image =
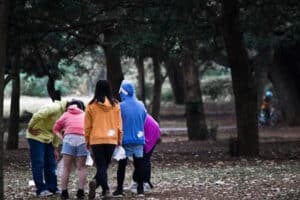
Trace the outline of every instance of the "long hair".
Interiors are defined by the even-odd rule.
[[[114,105],[118,102],[113,98],[111,90],[110,85],[109,85],[107,80],[99,80],[96,85],[95,92],[93,99],[89,102],[89,104],[94,103],[92,102],[96,101],[104,103],[105,99],[105,97],[107,98],[112,106],[116,106]]]

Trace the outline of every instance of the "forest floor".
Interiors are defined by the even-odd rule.
[[[151,192],[146,194],[144,199],[154,200],[159,199],[210,199],[214,200],[225,199],[260,199],[300,199],[300,127],[291,128],[281,124],[276,127],[261,127],[260,132],[260,155],[255,158],[235,157],[230,156],[228,139],[235,134],[234,117],[229,106],[223,106],[222,110],[216,108],[217,112],[211,109],[207,115],[208,125],[218,126],[217,140],[197,141],[189,141],[186,134],[182,108],[178,108],[176,114],[170,115],[167,107],[162,112],[161,125],[163,129],[161,143],[157,145],[152,158],[152,181],[155,187]],[[29,181],[32,180],[28,146],[26,140],[21,136],[20,141],[20,148],[17,150],[5,151],[4,162],[5,199],[36,199],[34,186],[29,186]],[[113,191],[116,185],[116,161],[112,161],[109,171],[109,183]],[[77,178],[74,171],[71,176],[69,185],[71,198],[75,198]],[[133,166],[129,161],[125,182],[125,187],[130,184]],[[88,167],[88,181],[92,178],[95,172],[94,167]],[[125,199],[141,199],[127,191]],[[99,187],[96,198],[100,199],[101,190]],[[59,199],[59,196],[54,196],[47,199]]]

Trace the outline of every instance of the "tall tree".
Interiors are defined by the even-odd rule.
[[[11,73],[12,77],[12,90],[11,101],[10,112],[8,137],[6,147],[8,149],[18,149],[19,137],[19,128],[20,108],[19,110],[20,104],[20,74],[20,54],[21,48],[19,48],[12,62],[12,69]]]
[[[183,69],[182,62],[176,57],[171,57],[166,60],[165,65],[167,70],[167,74],[169,79],[173,94],[175,104],[184,104],[185,100],[185,95],[184,82]]]
[[[144,64],[144,60],[143,56],[140,55],[135,58],[135,62],[138,72],[138,90],[139,88],[138,94],[138,98],[145,104],[146,99],[145,82],[145,75]]]
[[[222,0],[223,33],[224,41],[228,57],[228,61],[231,68],[232,79],[233,83],[233,88],[235,99],[235,104],[237,120],[238,142],[241,155],[248,156],[254,156],[258,155],[259,151],[258,129],[257,118],[257,89],[254,77],[254,71],[249,62],[245,46],[244,47],[239,17],[240,13],[239,2],[238,0]]]
[[[3,111],[4,89],[4,72],[5,66],[7,62],[7,38],[8,34],[9,8],[9,0],[0,0],[0,199],[4,199],[4,185],[3,168],[3,164],[4,148],[3,150],[4,144],[3,138],[4,134],[4,128]]]
[[[153,64],[154,82],[153,90],[152,107],[152,111],[151,113],[154,119],[156,119],[159,123],[160,118],[160,114],[161,98],[162,86],[163,82],[163,78],[161,74],[161,62],[159,58],[159,53],[157,52],[153,55],[152,60],[153,58]]]
[[[197,64],[197,49],[195,43],[193,39],[187,37],[183,42],[183,46],[182,59],[183,63],[185,94],[185,100],[186,120],[188,131],[188,136],[190,140],[203,140],[207,139],[208,131],[206,123],[204,110],[202,97],[202,93],[200,88],[199,73],[199,67]]]

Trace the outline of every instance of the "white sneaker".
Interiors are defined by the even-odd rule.
[[[133,193],[137,193],[137,186],[138,186],[137,182],[132,181],[131,186],[130,184],[129,190]]]
[[[149,183],[145,183],[143,184],[144,188],[144,192],[151,192],[151,185],[150,187]]]
[[[46,190],[42,191],[39,195],[38,193],[37,197],[44,197],[53,195],[54,194],[49,191],[49,190]]]

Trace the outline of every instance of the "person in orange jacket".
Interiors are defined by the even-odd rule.
[[[92,150],[94,157],[95,163],[97,170],[95,177],[89,183],[89,199],[94,199],[96,194],[95,191],[100,185],[102,188],[102,196],[105,197],[110,195],[110,190],[107,179],[107,170],[110,163],[116,145],[121,145],[122,141],[122,121],[120,107],[119,102],[113,98],[111,90],[109,85],[106,80],[99,80],[96,85],[95,93],[93,99],[89,103],[86,109],[84,124],[85,138],[87,148]]]

